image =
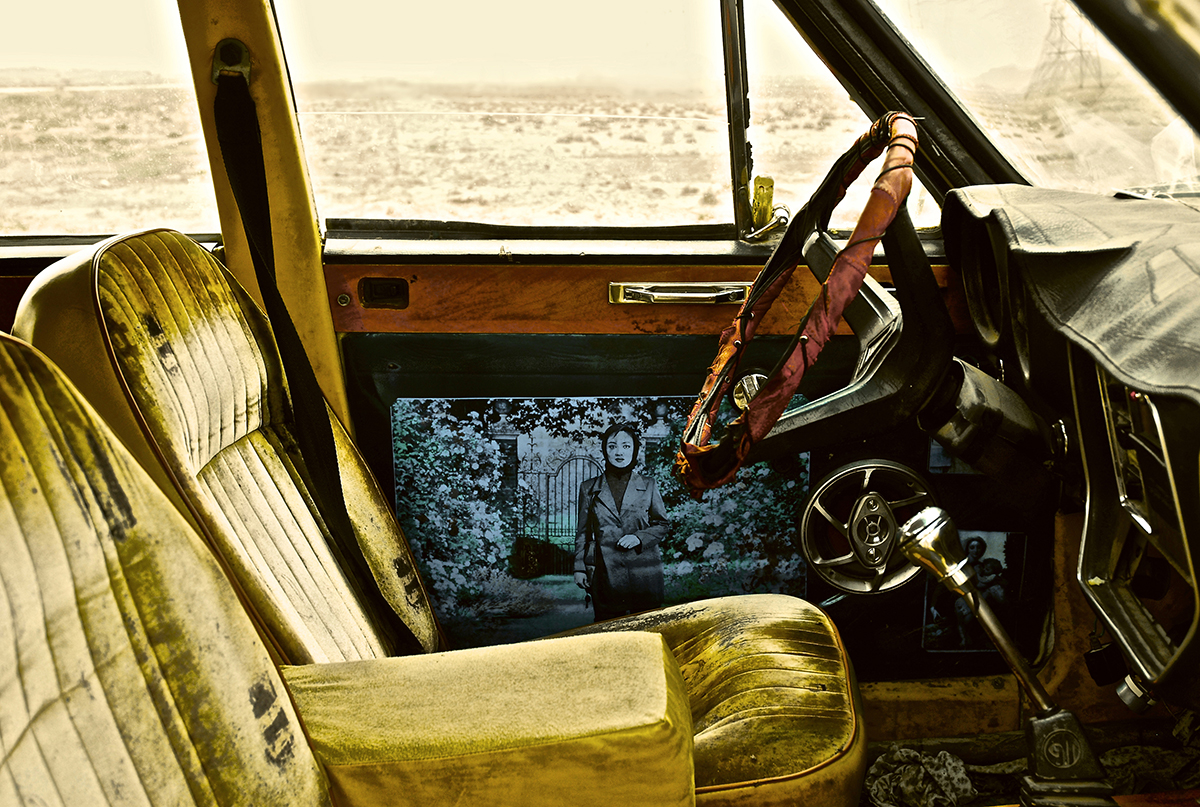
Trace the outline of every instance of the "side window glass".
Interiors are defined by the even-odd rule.
[[[413,5],[346,0],[336,6],[311,0],[295,0],[278,6],[318,208],[323,218],[421,219],[540,226],[655,226],[733,222],[719,14],[714,4],[677,0],[618,0],[594,6],[536,0],[490,4],[457,0]]]
[[[0,234],[105,234],[152,226],[167,226],[191,233],[212,233],[220,229],[183,35],[173,5],[149,0],[129,0],[116,12],[107,4],[18,3],[7,9],[5,47],[0,50]]]
[[[786,207],[793,215],[803,206],[834,162],[866,131],[871,121],[770,0],[744,0],[750,115],[749,138],[753,148],[754,174],[774,180],[774,205]],[[852,186],[831,219],[832,229],[853,227],[866,202],[875,174],[869,166]],[[918,227],[935,227],[940,221],[940,208],[917,180],[908,200],[909,213]]]

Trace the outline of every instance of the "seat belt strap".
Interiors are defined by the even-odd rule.
[[[294,423],[294,436],[311,479],[313,497],[337,552],[342,558],[352,584],[374,603],[373,612],[391,616],[384,632],[406,644],[419,641],[378,590],[346,509],[330,415],[326,401],[294,323],[278,290],[267,182],[257,112],[245,75],[222,73],[218,77],[214,110],[218,142],[234,197],[240,213],[264,306],[275,336],[289,390]]]

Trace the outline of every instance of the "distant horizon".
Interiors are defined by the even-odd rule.
[[[348,85],[384,85],[457,88],[467,87],[538,88],[564,87],[583,89],[599,89],[636,93],[650,91],[675,93],[703,89],[695,86],[683,86],[665,81],[661,84],[645,83],[635,87],[621,84],[620,78],[608,76],[567,75],[551,78],[501,79],[416,77],[399,75],[366,75],[357,77],[339,77],[293,80],[295,86]],[[139,87],[149,86],[191,88],[191,82],[187,78],[173,76],[147,69],[108,70],[86,67],[0,66],[0,90],[43,89],[65,89]],[[992,68],[974,78],[974,82],[987,86],[1006,89],[1029,78],[1033,70],[1010,65]],[[802,84],[821,81],[824,77],[807,74],[759,75],[759,80],[774,84]]]
[[[174,77],[150,70],[133,69],[116,71],[82,67],[59,68],[35,66],[19,66],[15,67],[0,67],[0,87],[8,88],[33,87],[47,87],[64,86],[76,87],[84,84],[96,86],[144,86],[148,84],[179,86],[190,86],[190,82],[181,77]],[[14,77],[24,78],[20,83],[13,82]],[[78,80],[86,78],[86,82]]]

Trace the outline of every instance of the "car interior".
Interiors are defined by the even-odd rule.
[[[728,0],[590,9],[589,18],[535,1],[523,9],[408,4],[400,28],[313,2],[182,0],[159,9],[183,84],[101,66],[25,69],[0,57],[0,223],[0,585],[12,619],[0,621],[0,804],[307,804],[1106,805],[1194,804],[1200,797],[1200,600],[1192,550],[1200,533],[1200,209],[1196,204],[1196,35],[1187,18],[1148,4],[1040,2],[1001,12],[980,0],[970,23],[895,0]],[[618,550],[603,549],[589,480],[616,478],[602,436],[619,427],[632,437],[631,483],[647,486],[667,525],[628,552],[656,569],[658,608],[600,618]],[[686,33],[706,45],[709,62],[684,64]],[[113,0],[103,17],[131,20],[134,0]],[[535,50],[585,67],[536,67]],[[22,39],[50,40],[31,11]],[[159,146],[188,150],[161,165]]]

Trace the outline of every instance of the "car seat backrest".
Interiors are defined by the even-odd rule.
[[[243,590],[255,614],[276,642],[284,662],[303,663],[371,658],[437,648],[437,629],[407,544],[376,485],[338,422],[333,421],[347,507],[370,572],[356,575],[355,559],[342,554],[314,503],[311,478],[296,445],[285,378],[268,321],[262,311],[207,250],[178,232],[158,230],[116,238],[97,247],[89,260],[70,260],[35,282],[18,312],[17,329],[28,328],[34,345],[50,328],[35,321],[56,316],[55,288],[89,288],[94,296],[95,317],[124,395],[128,396],[140,428],[179,496]],[[91,283],[69,282],[57,275],[89,273]]]
[[[274,346],[266,320],[216,272],[195,271],[212,258],[198,245],[161,232],[115,241],[98,252],[95,268],[97,299],[110,345],[119,362],[126,383],[155,404],[153,431],[173,437],[160,443],[191,475],[197,475],[224,450],[258,429],[285,422],[285,390],[278,362],[269,362],[261,345]]]
[[[40,353],[13,338],[0,335],[0,804],[67,804],[328,804],[324,782],[272,660],[224,574],[198,536],[69,383]]]

